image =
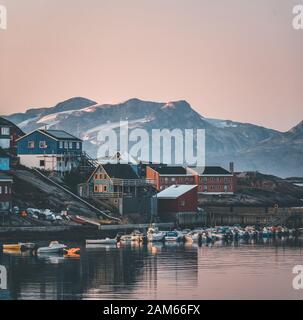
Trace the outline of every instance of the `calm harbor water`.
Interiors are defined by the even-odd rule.
[[[251,244],[226,245],[218,243],[210,247],[205,246],[177,244],[160,244],[141,246],[130,245],[118,248],[114,246],[87,248],[82,247],[81,258],[65,258],[61,256],[46,256],[42,257],[25,254],[0,254],[0,265],[6,266],[8,273],[8,290],[0,290],[0,299],[180,299],[303,299],[303,290],[293,290],[292,285],[293,276],[292,271],[293,266],[303,264],[303,248],[302,243],[286,240],[277,240],[264,243]],[[80,245],[73,242],[72,246]]]

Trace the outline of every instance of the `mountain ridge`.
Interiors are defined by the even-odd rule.
[[[28,132],[46,125],[53,129],[63,129],[70,132],[84,140],[84,148],[95,157],[99,145],[97,137],[99,131],[110,127],[116,129],[121,121],[129,121],[130,128],[142,128],[149,132],[153,129],[206,129],[206,160],[208,164],[222,165],[227,168],[230,161],[234,161],[237,170],[255,170],[279,176],[303,176],[303,120],[289,130],[284,132],[249,123],[244,123],[227,120],[214,119],[204,117],[192,108],[190,104],[185,100],[162,102],[145,101],[137,98],[132,98],[120,103],[112,104],[99,104],[92,100],[80,97],[74,97],[49,108],[30,109],[23,113],[19,113],[3,117],[20,126],[23,131]]]

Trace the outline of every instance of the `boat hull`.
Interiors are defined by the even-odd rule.
[[[86,240],[86,244],[106,244],[104,245],[109,244],[116,244],[117,242],[117,240],[115,239],[101,239],[97,240]]]
[[[3,246],[3,250],[14,251],[21,251],[21,244],[4,244]]]
[[[37,253],[40,254],[54,254],[63,253],[65,248],[67,247],[65,245],[61,245],[63,246],[51,248],[49,247],[42,247],[37,250]]]

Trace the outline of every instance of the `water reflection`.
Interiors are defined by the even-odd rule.
[[[0,258],[0,264],[6,266],[8,270],[8,291],[0,291],[0,299],[152,299],[186,299],[241,298],[303,298],[303,294],[295,291],[291,287],[292,276],[291,272],[293,265],[302,264],[302,244],[293,240],[279,239],[274,241],[267,239],[266,241],[230,243],[217,242],[209,246],[194,244],[157,243],[145,245],[125,245],[118,247],[112,245],[81,247],[81,258],[69,258],[58,255],[44,256],[35,256],[27,254],[21,254],[1,253]]]

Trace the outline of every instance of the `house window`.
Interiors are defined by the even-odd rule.
[[[107,186],[104,186],[103,189],[104,192],[107,192]]]
[[[40,160],[40,167],[45,167],[45,160]]]
[[[181,200],[180,205],[182,206],[180,207],[185,207],[186,202],[184,201],[186,200]]]
[[[69,142],[69,149],[73,149],[73,142]]]
[[[98,186],[96,184],[94,187],[94,192],[98,192]]]
[[[40,141],[39,144],[39,148],[43,149],[47,148],[47,144],[46,141]]]
[[[64,148],[67,149],[68,149],[68,142],[64,142]]]
[[[8,194],[8,186],[5,186],[5,194]]]
[[[97,181],[98,177],[98,174],[95,174],[95,178]]]
[[[61,140],[59,143],[59,148],[62,149],[63,149],[63,142]]]
[[[0,186],[0,194],[2,194],[2,186]]]
[[[80,147],[80,143],[78,141],[76,144],[76,147],[79,151]]]
[[[10,135],[10,131],[9,127],[1,127],[1,135]]]
[[[0,210],[9,210],[10,206],[10,203],[8,202],[0,202]]]
[[[35,142],[33,141],[28,141],[28,148],[32,149],[35,148]]]

